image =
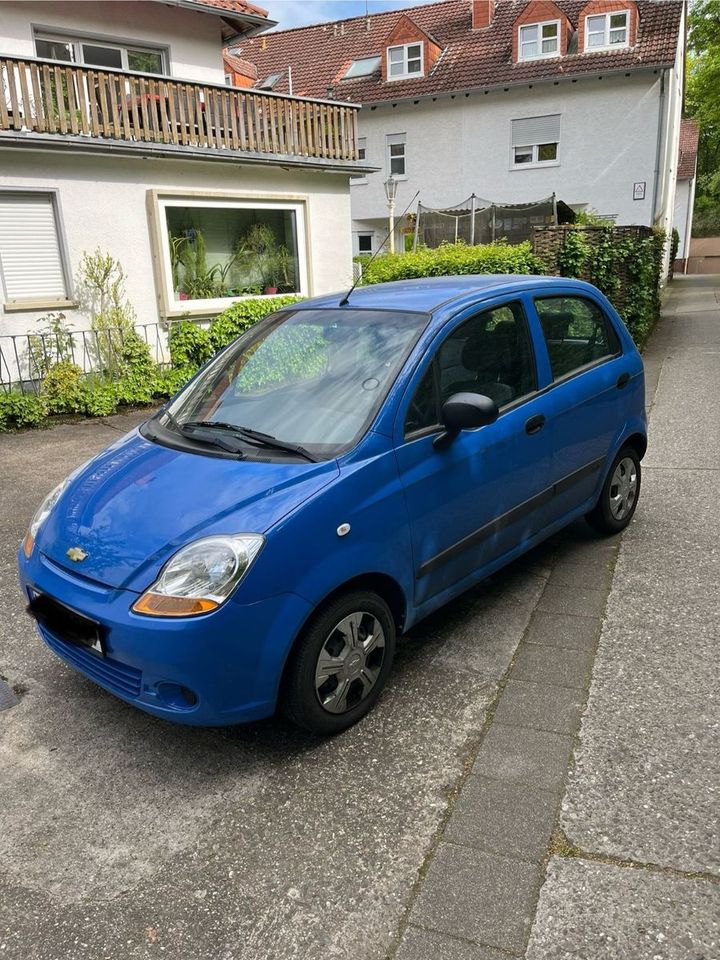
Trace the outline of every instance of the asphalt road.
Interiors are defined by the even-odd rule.
[[[575,549],[592,550],[592,536],[581,523],[426,621],[402,642],[390,686],[370,718],[336,739],[318,742],[276,720],[222,731],[176,727],[133,710],[63,665],[37,639],[16,583],[15,550],[37,503],[63,476],[132,425],[132,418],[117,417],[0,438],[0,672],[20,693],[19,704],[0,715],[0,957],[37,960],[167,956],[219,960],[383,958],[394,948],[425,862],[476,752],[489,711],[554,564]]]

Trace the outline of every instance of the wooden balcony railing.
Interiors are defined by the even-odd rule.
[[[101,70],[49,61],[2,56],[0,60],[0,135],[3,131],[32,132],[48,135],[85,137],[97,140],[163,144],[212,151],[236,151],[344,161],[357,161],[357,106],[175,80],[107,69]]]

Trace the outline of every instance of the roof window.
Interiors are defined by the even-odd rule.
[[[353,61],[348,68],[343,76],[343,79],[350,79],[369,76],[375,73],[380,68],[381,60],[381,56],[372,56]]]

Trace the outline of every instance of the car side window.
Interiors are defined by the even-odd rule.
[[[556,380],[590,363],[619,353],[620,345],[616,332],[600,307],[584,297],[549,297],[535,299],[536,310],[539,316],[549,355],[553,379]]]
[[[535,390],[537,385],[534,359],[528,325],[522,306],[518,303],[512,303],[481,312],[465,321],[446,338],[438,349],[433,362],[418,386],[409,409],[405,426],[406,434],[440,424],[440,408],[449,397],[458,392],[470,392],[488,396],[501,407]]]

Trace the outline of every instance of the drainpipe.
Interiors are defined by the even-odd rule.
[[[663,125],[665,110],[665,79],[666,71],[663,69],[660,79],[660,87],[658,113],[658,123],[656,143],[656,155],[653,185],[652,206],[652,221],[651,226],[654,226],[657,213],[657,201],[659,189],[660,170],[661,160],[661,147],[665,138],[663,135]]]

